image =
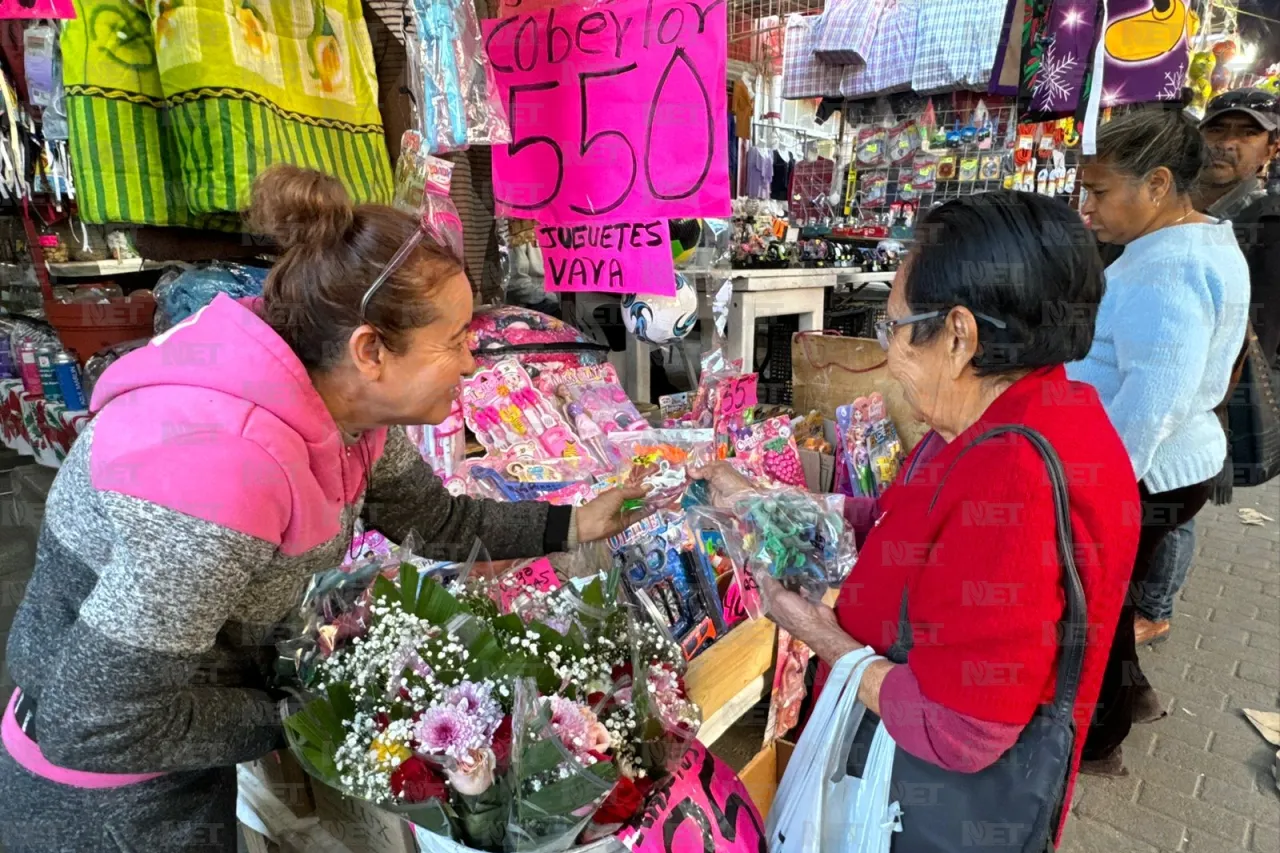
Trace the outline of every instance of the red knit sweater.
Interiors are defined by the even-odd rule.
[[[1139,532],[1138,492],[1128,455],[1092,387],[1068,381],[1063,367],[1035,371],[1006,390],[973,426],[889,489],[880,503],[883,513],[865,542],[835,607],[843,630],[883,654],[897,639],[901,599],[905,587],[914,639],[908,662],[926,698],[979,720],[1022,725],[1053,695],[1059,621],[1063,607],[1052,498],[1044,462],[1027,440],[1017,436],[988,439],[951,466],[963,448],[994,425],[1021,424],[1041,432],[1059,454],[1067,474],[1073,532],[1090,627],[1075,715],[1078,730],[1072,785],[1136,551]]]

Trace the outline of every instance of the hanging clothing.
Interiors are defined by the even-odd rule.
[[[736,122],[736,135],[738,139],[750,140],[752,123],[755,113],[755,103],[749,89],[743,81],[739,80],[733,84],[732,109],[733,118]]]
[[[74,174],[80,212],[85,221],[209,227],[210,215],[236,213],[246,207],[254,179],[268,167],[280,161],[317,169],[338,178],[356,203],[391,200],[391,173],[379,110],[371,47],[359,0],[334,0],[298,5],[282,0],[246,0],[233,6],[214,0],[194,0],[157,6],[99,0],[76,0],[77,18],[66,22],[61,41]],[[112,39],[101,39],[95,27],[108,17],[115,21]]]
[[[752,147],[747,151],[747,163],[745,195],[750,198],[763,199],[770,197],[774,171],[774,155],[770,152]]]
[[[789,200],[792,171],[794,163],[789,155],[785,157],[775,151],[772,156],[772,174],[770,182],[769,198],[774,200],[785,201]]]
[[[881,14],[875,40],[871,43],[865,66],[847,66],[841,80],[840,92],[843,98],[866,98],[910,89],[917,47],[916,37],[921,0],[887,0]]]
[[[1024,26],[1029,8],[1033,6],[1042,6],[1047,7],[1050,0],[1008,0],[1005,18],[989,88],[990,93],[1012,96],[1017,95],[1022,75],[1022,67]]]
[[[730,198],[737,198],[739,166],[740,140],[737,131],[737,117],[731,113],[728,118],[728,132],[729,136],[728,149],[728,161],[730,192]]]
[[[985,89],[988,85],[999,45],[1007,0],[931,0],[922,4],[919,12],[917,32],[917,47],[912,75],[912,89],[923,94],[934,93],[958,88]]]
[[[814,48],[816,57],[821,61],[834,65],[869,65],[873,42],[878,38],[877,31],[886,0],[828,0],[817,29]]]
[[[800,99],[838,95],[844,70],[842,66],[828,64],[820,60],[814,52],[813,29],[819,17],[815,15],[805,16],[796,14],[788,18],[783,54],[782,99]]]

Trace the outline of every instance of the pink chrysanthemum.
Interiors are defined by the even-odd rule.
[[[503,719],[503,713],[500,705],[492,696],[492,686],[485,683],[464,681],[446,691],[443,698],[446,703],[457,707],[469,715],[487,739],[491,738]]]
[[[425,710],[414,731],[419,750],[425,753],[443,755],[460,760],[470,755],[472,751],[488,746],[487,739],[472,717],[467,712],[452,704],[436,704]]]
[[[568,748],[576,753],[582,752],[589,746],[588,739],[589,722],[583,713],[583,707],[572,701],[555,695],[547,700],[551,713],[551,726],[553,731],[564,743]]]

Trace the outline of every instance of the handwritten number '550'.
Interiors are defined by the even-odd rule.
[[[682,49],[676,49],[660,78],[652,99],[646,136],[645,175],[650,194],[656,199],[667,201],[683,199],[694,195],[701,189],[710,172],[714,149],[714,120],[710,95]],[[658,106],[677,62],[684,62],[698,87],[705,113],[705,158],[699,174],[687,189],[669,193],[660,192],[654,184],[652,164],[654,126],[657,118]],[[615,210],[627,200],[635,186],[639,164],[633,144],[621,130],[601,130],[589,137],[588,82],[593,79],[617,77],[635,70],[638,65],[632,64],[602,71],[579,73],[580,133],[579,155],[585,158],[592,147],[605,138],[613,138],[625,145],[631,159],[630,174],[624,190],[614,201],[602,206],[570,204],[571,210],[584,215],[603,215]],[[558,80],[534,84],[514,84],[508,90],[508,114],[512,140],[508,148],[508,157],[514,157],[534,145],[548,145],[556,158],[556,176],[552,190],[543,198],[527,203],[503,202],[509,208],[532,211],[542,209],[558,197],[563,185],[565,169],[564,153],[559,144],[550,136],[536,135],[521,139],[517,125],[516,97],[523,92],[554,90],[560,86]]]

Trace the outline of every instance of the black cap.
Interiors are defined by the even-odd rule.
[[[1208,103],[1205,117],[1201,124],[1201,128],[1223,115],[1231,113],[1241,113],[1249,116],[1265,131],[1274,133],[1280,130],[1280,96],[1267,90],[1252,88],[1229,91],[1215,97]]]

